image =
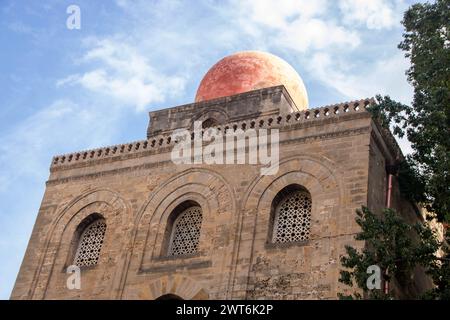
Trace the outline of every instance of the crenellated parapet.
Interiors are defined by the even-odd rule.
[[[241,121],[236,121],[218,125],[213,127],[226,133],[229,130],[237,130],[278,128],[288,129],[289,126],[307,124],[314,122],[320,122],[326,119],[339,118],[339,119],[360,113],[367,113],[366,107],[375,102],[373,99],[363,99],[354,101],[341,103],[307,110],[276,115],[258,117]],[[152,151],[172,146],[176,143],[171,136],[173,131],[162,134],[147,139],[123,144],[121,144],[60,155],[53,157],[51,166],[51,170],[55,170],[76,164],[117,157],[121,157],[124,155],[130,155]]]

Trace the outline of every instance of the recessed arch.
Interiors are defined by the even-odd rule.
[[[49,226],[46,232],[47,236],[44,246],[44,251],[39,261],[39,266],[35,273],[33,281],[30,287],[30,292],[29,297],[35,299],[42,299],[47,298],[47,289],[51,283],[65,281],[65,270],[68,264],[71,264],[70,257],[73,257],[73,247],[69,245],[62,246],[63,243],[72,244],[72,240],[76,239],[76,231],[78,226],[83,226],[83,221],[87,222],[94,217],[102,217],[107,221],[111,222],[111,230],[116,230],[107,236],[106,242],[110,243],[119,240],[121,244],[109,248],[110,261],[118,262],[113,267],[108,269],[110,281],[104,283],[105,286],[112,286],[115,281],[122,276],[123,268],[123,263],[116,259],[119,257],[112,252],[119,252],[124,245],[130,240],[130,235],[126,227],[131,218],[131,209],[129,203],[124,200],[118,193],[112,190],[104,188],[87,190],[69,202],[64,202],[55,212],[55,218]],[[106,298],[112,298],[116,297],[111,289],[111,295]],[[53,265],[53,268],[44,268],[44,265]],[[101,256],[100,259],[107,259],[107,255]],[[84,219],[90,216],[87,220]]]
[[[207,129],[218,125],[219,123],[219,121],[214,118],[210,117],[204,120],[203,119],[202,125],[202,129]]]
[[[247,190],[242,198],[242,210],[248,210],[253,206],[258,205],[262,198],[263,192],[279,178],[289,173],[300,173],[302,172],[312,177],[316,177],[321,181],[320,184],[329,189],[331,185],[335,188],[341,203],[344,198],[344,188],[341,183],[343,179],[337,165],[329,159],[323,156],[307,155],[299,155],[280,159],[278,172],[275,176],[269,175],[262,176],[258,174],[251,182]],[[280,189],[289,183],[285,183]],[[291,183],[299,183],[295,181]]]
[[[304,187],[298,184],[290,184],[279,191],[272,201],[269,227],[268,242],[275,243],[288,243],[304,241],[308,240],[310,235],[311,215],[312,202],[310,192]]]
[[[95,266],[99,260],[101,248],[102,248],[107,226],[106,221],[103,215],[97,212],[94,212],[83,219],[76,228],[71,242],[66,266],[71,265],[76,265],[80,267],[84,267]]]
[[[153,279],[144,286],[140,285],[134,288],[131,286],[127,288],[124,293],[124,299],[156,300],[154,299],[163,300],[162,298],[172,298],[177,297],[181,300],[207,300],[211,298],[207,290],[199,279],[184,275],[178,274],[173,274],[171,275],[165,275]]]
[[[135,219],[131,246],[132,250],[127,257],[127,268],[121,289],[126,296],[124,284],[137,274],[144,272],[161,261],[162,245],[167,222],[170,214],[176,206],[185,201],[190,200],[196,201],[202,209],[204,223],[200,237],[199,253],[198,258],[208,264],[212,256],[219,253],[212,252],[209,246],[202,247],[202,243],[206,244],[212,242],[217,234],[213,229],[215,224],[214,219],[230,219],[235,222],[238,216],[235,214],[237,205],[235,195],[235,191],[231,184],[219,173],[212,169],[198,168],[190,168],[174,174],[160,185],[149,195],[149,199],[144,203],[138,212]],[[232,250],[228,250],[226,259],[230,264]],[[172,259],[163,259],[165,264],[177,261]],[[230,223],[231,232],[236,232],[234,223]],[[132,260],[128,257],[137,256],[137,258]],[[225,245],[231,246],[231,241]]]
[[[197,201],[202,208],[204,219],[208,217],[210,211],[216,214],[232,213],[236,212],[236,206],[235,191],[224,177],[213,170],[201,168],[191,168],[174,175],[155,190],[150,197],[138,212],[134,222],[133,239],[133,250],[142,250],[143,248],[138,249],[134,244],[139,233],[145,233],[146,242],[145,247],[155,248],[155,243],[158,230],[146,228],[146,226],[153,225],[163,225],[175,206],[184,201],[189,200]],[[141,263],[154,254],[150,253],[146,259],[147,253],[144,253],[141,259]],[[151,237],[151,230],[154,236]],[[221,196],[221,201],[217,198]],[[233,216],[234,220],[238,216]]]
[[[214,120],[214,125],[218,125],[226,123],[230,122],[229,121],[229,117],[225,110],[218,108],[213,107],[209,107],[203,110],[202,110],[195,115],[194,116],[190,125],[190,128],[193,129],[195,120],[196,121],[200,121],[204,124],[206,120],[210,119]]]
[[[168,293],[169,294],[164,294],[156,298],[155,300],[162,300],[160,301],[169,300],[185,300],[179,296],[174,294]]]
[[[257,250],[265,249],[269,250],[274,247],[268,243],[267,235],[269,234],[270,216],[272,201],[283,188],[293,184],[297,184],[307,189],[311,196],[311,227],[310,240],[319,235],[326,235],[333,232],[333,226],[344,212],[341,208],[348,205],[347,200],[348,190],[344,187],[342,175],[337,165],[325,157],[312,155],[294,155],[280,160],[279,169],[276,175],[268,176],[255,176],[242,198],[242,205],[239,211],[239,218],[238,227],[240,231],[236,241],[237,250],[233,256],[233,262],[234,267],[230,279],[236,279],[237,269],[237,261],[249,258],[242,256],[240,248],[243,245],[251,245],[251,252],[248,267],[248,279],[251,279],[252,266],[255,262],[258,254]],[[266,237],[253,238],[250,244],[241,237],[245,229],[245,234],[265,234]],[[230,286],[231,290],[240,284],[235,280]],[[284,252],[287,254],[291,249],[295,250],[293,246],[289,245]],[[320,223],[314,223],[316,219]]]
[[[201,228],[203,218],[202,209],[199,203],[193,200],[186,200],[176,206],[174,210],[172,210],[167,222],[164,238],[163,250],[162,255],[173,256],[191,255],[196,253],[198,251]]]

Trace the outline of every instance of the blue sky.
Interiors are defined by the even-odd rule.
[[[197,87],[204,73],[222,57],[240,50],[263,50],[278,55],[287,61],[299,72],[307,88],[311,107],[385,94],[406,103],[411,102],[412,92],[404,74],[409,64],[397,47],[403,31],[400,23],[403,13],[413,2],[382,0],[322,0],[312,1],[296,0],[164,1],[116,0],[106,1],[56,0],[52,1],[0,0],[0,172],[0,298],[8,299],[21,263],[42,198],[52,155],[145,138],[149,111],[193,102]],[[73,3],[81,8],[81,30],[70,30],[66,27],[67,7]],[[408,151],[407,143],[402,143],[404,150]]]

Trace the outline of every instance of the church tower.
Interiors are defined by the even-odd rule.
[[[247,51],[224,57],[208,71],[199,85],[194,103],[151,112],[147,135],[144,140],[57,156],[53,158],[44,196],[20,271],[11,298],[18,299],[337,299],[337,293],[349,289],[338,282],[341,256],[345,253],[345,245],[362,248],[364,243],[353,238],[359,230],[355,220],[355,210],[364,205],[377,212],[384,208],[389,194],[390,206],[397,209],[411,221],[419,220],[414,206],[401,197],[395,176],[387,168],[395,167],[402,154],[392,135],[377,124],[366,109],[374,101],[365,99],[308,109],[308,96],[302,79],[288,63],[268,53]],[[275,161],[250,163],[251,152],[264,150],[259,144],[256,151],[248,145],[241,146],[245,162],[225,163],[208,163],[202,155],[195,157],[195,148],[203,148],[209,143],[202,140],[195,146],[195,140],[210,134],[212,129],[216,136],[234,134],[232,147],[239,136],[244,136],[244,143],[263,140],[261,133],[270,134],[271,149],[267,153]],[[189,132],[187,140],[193,143],[193,160],[177,161],[173,159],[174,151],[181,142],[176,132]],[[80,271],[80,289],[67,286],[74,268]],[[418,275],[415,290],[421,290],[430,284]],[[395,288],[400,297],[408,294],[400,288]],[[268,174],[261,174],[269,166],[274,169]],[[229,145],[214,153],[230,151]]]

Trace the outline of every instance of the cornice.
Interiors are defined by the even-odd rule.
[[[350,120],[363,117],[371,117],[365,108],[374,101],[370,99],[355,101],[326,106],[320,108],[312,109],[275,116],[263,116],[251,119],[223,124],[215,127],[224,132],[231,130],[236,130],[239,128],[245,131],[247,128],[262,129],[277,128],[281,131],[291,130],[323,125],[330,123]],[[61,170],[71,169],[141,157],[163,153],[166,148],[171,148],[176,142],[171,139],[171,131],[148,139],[95,149],[66,154],[53,157],[50,171],[55,172]]]
[[[116,175],[131,172],[142,170],[147,170],[165,166],[172,163],[170,159],[162,161],[154,162],[114,169],[85,174],[80,174],[62,178],[58,178],[47,181],[48,186],[61,184],[81,180],[94,179],[106,176]],[[319,140],[333,139],[342,137],[351,136],[370,133],[371,129],[370,125],[362,127],[355,128],[332,132],[328,132],[300,137],[296,137],[291,139],[280,141],[280,145],[298,144],[309,143]],[[170,148],[166,146],[164,152],[170,152]],[[96,164],[100,164],[97,161]]]

